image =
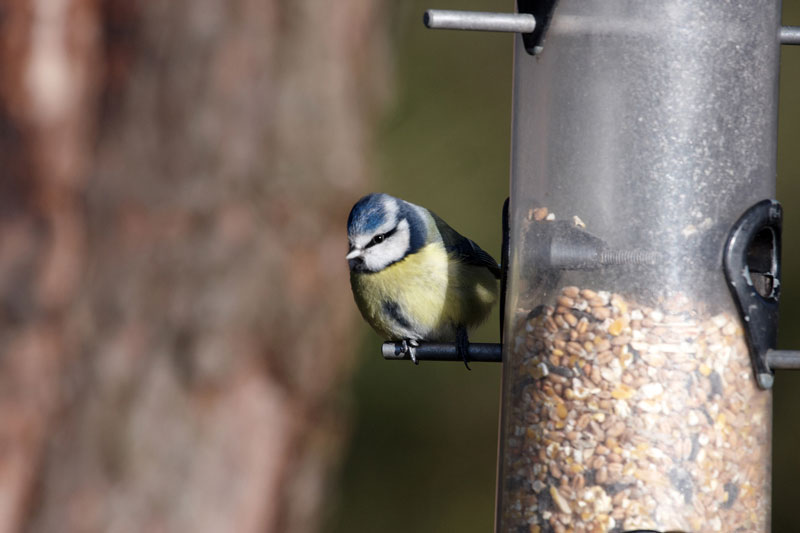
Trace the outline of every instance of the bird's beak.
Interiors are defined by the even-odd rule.
[[[357,248],[355,248],[349,252],[346,256],[346,260],[351,260],[361,256],[363,251]]]

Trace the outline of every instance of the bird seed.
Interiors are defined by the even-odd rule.
[[[502,461],[504,485],[500,503],[501,531],[544,533],[552,532],[603,533],[640,529],[695,532],[766,532],[769,527],[771,394],[756,388],[739,319],[726,313],[703,317],[686,298],[674,298],[655,309],[627,300],[616,294],[571,286],[563,288],[555,299],[556,306],[519,311],[506,376],[513,380],[503,415],[505,433],[515,435],[504,442]]]

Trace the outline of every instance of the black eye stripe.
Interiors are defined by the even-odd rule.
[[[380,243],[391,237],[397,230],[398,228],[396,227],[383,234],[376,235],[364,248],[368,248]]]

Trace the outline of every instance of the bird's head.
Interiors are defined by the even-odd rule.
[[[424,245],[426,237],[426,226],[422,217],[426,214],[424,209],[386,194],[375,193],[365,196],[354,205],[348,219],[348,229],[349,251],[346,257],[351,271],[362,272],[377,272],[415,252]]]

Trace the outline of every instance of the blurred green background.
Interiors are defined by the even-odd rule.
[[[384,362],[379,353],[380,339],[365,325],[363,347],[353,387],[352,441],[332,496],[326,532],[487,532],[493,529],[500,376],[500,365],[475,364],[471,373],[458,365],[439,363],[408,364]],[[379,132],[374,166],[379,172],[374,188],[427,206],[499,258],[501,205],[508,193],[512,64],[512,35],[424,30],[421,14],[429,7],[497,11],[510,5],[480,0],[414,1],[395,2],[389,5],[395,52],[395,96]],[[800,119],[800,46],[783,46],[782,51],[778,164],[778,198],[784,206],[784,244],[780,347],[800,349]],[[775,384],[773,532],[800,531],[800,516],[796,512],[797,490],[794,483],[800,474],[800,373],[780,373]],[[498,319],[496,313],[471,340],[493,342],[498,341]],[[783,25],[800,25],[800,0],[784,3]]]

